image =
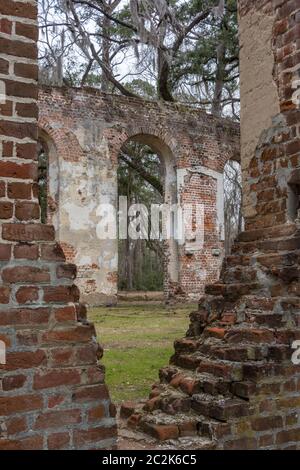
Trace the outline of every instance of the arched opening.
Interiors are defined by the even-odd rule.
[[[157,291],[164,291],[166,300],[170,297],[171,286],[178,282],[178,248],[173,232],[169,238],[163,234],[163,205],[171,206],[177,204],[177,194],[176,171],[171,149],[158,138],[150,135],[136,135],[128,140],[122,147],[119,154],[118,179],[119,207],[126,201],[126,235],[120,236],[118,249],[119,269],[118,281],[119,297],[123,291]],[[154,230],[154,216],[159,217],[158,232]],[[136,228],[136,237],[132,229],[133,224]]]
[[[229,160],[224,167],[224,214],[225,236],[225,255],[229,255],[233,244],[237,236],[242,232],[244,223],[242,212],[242,180],[241,165],[237,161]]]
[[[59,229],[59,213],[58,209],[59,199],[59,167],[56,149],[53,141],[45,131],[39,129],[38,150],[38,177],[39,199],[41,210],[41,222],[45,224],[49,224],[53,225],[58,233]]]
[[[289,180],[288,185],[288,202],[287,206],[288,216],[288,220],[292,222],[300,221],[300,169],[296,169],[292,174]]]

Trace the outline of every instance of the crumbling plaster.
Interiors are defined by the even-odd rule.
[[[277,86],[274,77],[274,61],[273,38],[273,31],[275,20],[275,12],[270,10],[268,14],[256,10],[253,6],[250,14],[241,17],[239,23],[240,47],[240,85],[244,103],[241,109],[241,126],[243,126],[244,131],[241,136],[241,159],[242,171],[244,176],[243,187],[243,204],[245,217],[250,217],[256,215],[256,193],[250,190],[250,182],[247,177],[249,173],[249,165],[254,154],[261,136],[262,129],[270,129],[273,125],[272,118],[278,115],[280,111]],[[255,91],[256,100],[253,100],[253,91]],[[251,39],[255,37],[255,42]]]

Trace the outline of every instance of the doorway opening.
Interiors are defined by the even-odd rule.
[[[57,153],[55,146],[52,140],[46,132],[40,129],[39,131],[38,148],[38,195],[41,212],[41,222],[44,224],[49,224],[53,225],[58,237],[59,227],[59,184],[60,180],[59,175],[59,167]]]
[[[148,146],[130,140],[121,150],[119,155],[118,178],[118,190],[119,196],[126,197],[128,208],[137,205],[145,206],[150,215],[152,205],[157,204],[161,205],[163,202],[163,172],[162,163],[158,155]],[[119,291],[124,291],[128,292],[137,291],[163,291],[164,265],[164,250],[162,240],[152,240],[145,237],[134,239],[129,236],[124,240],[119,240],[119,268],[118,287]],[[133,217],[129,217],[129,222],[133,221]]]

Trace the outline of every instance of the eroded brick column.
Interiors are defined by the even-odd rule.
[[[300,23],[299,4],[297,0],[279,1],[261,1],[251,2],[240,0],[241,86],[241,160],[244,180],[243,187],[244,214],[246,221],[246,228],[250,230],[281,225],[294,222],[297,217],[299,201],[295,201],[297,189],[299,178],[296,173],[300,163],[299,155],[300,149],[299,133],[300,43]]]
[[[55,240],[54,227],[40,224],[40,210],[38,202],[36,141],[37,137],[37,2],[33,0],[14,1],[4,0],[0,7],[0,215],[1,222],[0,249],[0,346],[1,350],[0,379],[0,449],[27,449],[110,448],[114,446],[116,434],[114,412],[104,380],[104,371],[97,361],[101,354],[94,327],[87,322],[85,309],[80,305],[78,290],[73,284],[76,274],[76,267],[66,263],[62,250]]]

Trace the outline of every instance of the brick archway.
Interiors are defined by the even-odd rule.
[[[200,250],[191,244],[181,246],[170,264],[169,274],[172,280],[167,282],[166,297],[173,296],[176,290],[181,298],[196,299],[203,293],[205,283],[215,281],[219,275],[223,251],[223,173],[225,162],[230,158],[235,158],[239,151],[239,128],[229,120],[215,117],[183,106],[153,102],[119,96],[103,94],[97,90],[87,89],[43,88],[39,95],[40,121],[50,128],[54,139],[61,145],[60,159],[62,163],[60,174],[62,190],[60,196],[60,240],[73,256],[72,260],[78,267],[78,283],[84,300],[91,305],[116,302],[117,290],[118,252],[116,240],[99,241],[96,236],[97,217],[96,208],[104,198],[116,208],[117,196],[117,168],[120,149],[128,139],[137,139],[153,147],[165,160],[169,175],[166,179],[170,181],[167,197],[183,204],[204,203],[206,235],[204,248]]]
[[[171,207],[181,202],[180,192],[178,190],[177,165],[175,156],[177,151],[180,153],[179,145],[167,136],[160,134],[150,126],[140,127],[136,126],[135,128],[131,128],[127,133],[122,135],[119,141],[117,153],[119,153],[124,145],[132,141],[149,147],[157,154],[162,163],[163,169],[163,174],[161,182],[163,186],[163,203]],[[164,280],[163,284],[166,300],[170,300],[175,298],[179,298],[181,294],[181,281],[180,277],[183,269],[180,253],[181,249],[178,240],[172,237],[164,242],[163,246],[164,254]]]

